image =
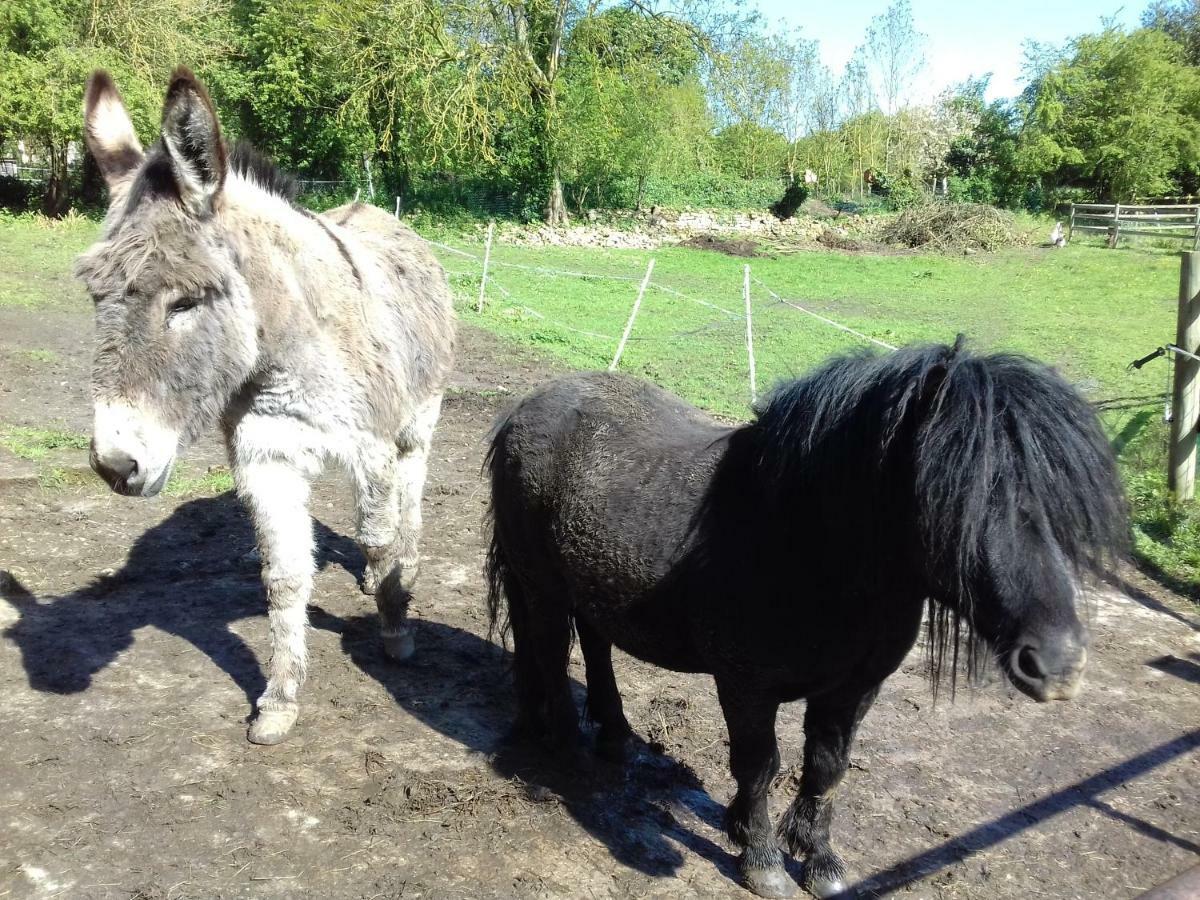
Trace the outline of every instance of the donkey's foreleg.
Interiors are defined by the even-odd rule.
[[[781,819],[779,830],[781,838],[792,853],[806,855],[805,887],[818,898],[831,897],[845,891],[845,864],[831,846],[830,831],[833,814],[833,794],[848,768],[850,751],[858,725],[872,704],[878,692],[877,686],[863,694],[834,701],[822,698],[809,700],[805,715],[805,747],[800,792]]]
[[[254,523],[262,562],[262,578],[267,595],[272,649],[267,687],[257,702],[257,713],[249,728],[248,739],[256,744],[274,744],[283,740],[298,718],[297,694],[306,674],[306,648],[307,604],[311,594],[314,568],[314,548],[312,524],[307,509],[309,484],[303,472],[288,462],[269,458],[234,466],[234,472],[238,493],[249,509]]]
[[[771,898],[793,897],[797,887],[784,869],[783,857],[771,824],[767,804],[768,788],[781,767],[774,728],[778,703],[759,696],[724,678],[717,677],[718,694],[729,733],[731,771],[737,783],[737,793],[727,809],[726,828],[730,838],[743,848],[739,863],[746,886],[759,896]]]
[[[422,524],[421,505],[431,439],[440,410],[440,395],[425,403],[397,437],[395,444],[382,452],[377,447],[367,450],[356,478],[359,516],[358,539],[367,561],[363,591],[374,594],[380,617],[381,631],[385,652],[395,660],[407,659],[414,651],[412,633],[407,623],[407,609],[419,569],[419,542]]]

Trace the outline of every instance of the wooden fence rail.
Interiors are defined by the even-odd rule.
[[[1068,230],[1068,241],[1075,232],[1107,234],[1110,247],[1115,247],[1120,236],[1149,236],[1189,241],[1192,249],[1200,249],[1200,204],[1167,204],[1157,205],[1135,204],[1083,204],[1071,203]]]

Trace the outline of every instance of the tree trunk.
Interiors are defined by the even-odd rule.
[[[547,206],[545,212],[545,220],[548,225],[554,226],[565,225],[569,222],[569,218],[564,197],[560,175],[556,167],[551,177],[551,182]]]
[[[67,163],[67,148],[65,144],[58,146],[51,144],[47,146],[48,176],[43,197],[42,210],[45,215],[56,218],[61,217],[65,212],[69,204],[68,190],[69,175]]]

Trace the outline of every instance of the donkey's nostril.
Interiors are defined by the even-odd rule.
[[[133,457],[127,454],[119,452],[113,452],[102,455],[96,452],[93,444],[90,460],[93,469],[114,489],[118,489],[136,477],[139,471],[138,461]]]
[[[1021,648],[1017,656],[1016,662],[1019,673],[1030,681],[1041,681],[1047,679],[1047,674],[1035,649],[1030,644]]]

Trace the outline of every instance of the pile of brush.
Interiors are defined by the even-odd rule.
[[[979,204],[938,202],[913,206],[881,225],[877,238],[885,243],[911,248],[944,252],[992,251],[1002,248],[1029,244],[1029,236],[1018,227],[1012,213],[993,207]]]

